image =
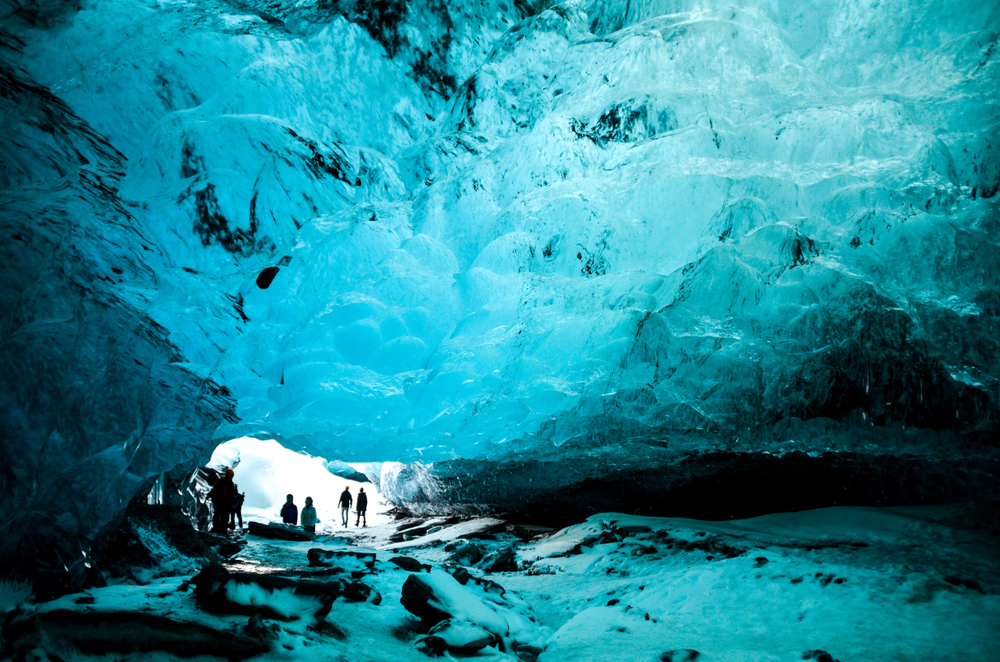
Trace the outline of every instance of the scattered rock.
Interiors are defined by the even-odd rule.
[[[198,623],[173,620],[164,616],[150,613],[121,611],[105,612],[56,610],[33,615],[4,625],[3,650],[0,654],[3,659],[31,659],[31,652],[39,647],[52,648],[75,648],[88,655],[124,654],[128,656],[149,652],[163,652],[180,657],[213,656],[234,660],[247,658],[266,653],[271,649],[270,637],[246,631],[217,630]]]
[[[825,651],[821,650],[811,650],[803,653],[801,658],[804,660],[814,660],[817,662],[840,662],[833,658],[832,655]]]
[[[317,548],[308,549],[307,555],[310,566],[336,569],[342,572],[365,574],[374,572],[376,557],[374,552],[354,550],[333,550]]]
[[[394,564],[404,570],[412,572],[426,572],[430,570],[430,566],[421,563],[414,558],[403,556],[399,556],[389,559],[389,562]]]
[[[438,623],[429,630],[428,635],[420,639],[415,643],[426,647],[432,652],[439,655],[446,651],[462,654],[472,654],[486,647],[497,643],[497,637],[478,625],[463,620],[453,619],[447,619]]]
[[[487,554],[478,565],[479,568],[489,573],[504,572],[513,572],[518,570],[516,559],[513,547],[506,547]]]
[[[259,613],[266,618],[286,621],[298,619],[303,613],[310,614],[316,621],[324,618],[329,612],[334,601],[341,596],[350,601],[380,603],[382,598],[375,590],[360,582],[343,580],[339,578],[323,581],[311,579],[298,580],[274,575],[258,575],[250,573],[232,573],[218,563],[212,563],[190,581],[195,585],[195,595],[201,607],[209,612],[248,615]]]
[[[312,540],[312,536],[299,527],[285,524],[275,523],[269,523],[265,524],[251,521],[248,525],[248,533],[256,536],[273,539],[292,541],[308,541]]]
[[[692,662],[696,660],[700,657],[700,653],[698,651],[690,649],[679,649],[662,653],[660,657],[660,662]]]
[[[755,563],[754,568],[760,568],[770,562],[766,557],[755,557]]]
[[[975,580],[952,575],[952,576],[943,577],[946,582],[954,586],[961,587],[971,590],[977,591],[980,593],[985,593],[980,584]]]
[[[483,556],[483,551],[479,546],[464,540],[457,540],[445,546],[445,551],[452,553],[449,560],[454,563],[465,566],[470,566],[476,564]]]

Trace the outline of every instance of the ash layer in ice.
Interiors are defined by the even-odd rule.
[[[924,487],[913,499],[901,488],[883,502],[995,497],[1000,355],[998,16],[995,3],[741,0],[509,2],[192,2],[96,1],[61,6],[21,3],[0,18],[0,223],[2,227],[0,359],[0,558],[54,593],[94,581],[85,552],[94,533],[151,477],[177,466],[202,466],[219,440],[255,433],[339,461],[477,460],[478,464],[436,466],[444,497],[494,503],[506,497],[463,493],[508,462],[556,462],[580,477],[604,480],[666,465],[650,455],[702,451],[707,473],[733,451],[754,464],[816,452],[836,466],[856,462],[865,477],[914,465]],[[808,506],[791,493],[781,509]]]

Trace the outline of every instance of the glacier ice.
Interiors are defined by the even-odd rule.
[[[152,476],[176,466],[205,464],[218,442],[246,435],[280,439],[287,447],[344,462],[462,462],[444,472],[469,487],[495,458],[568,464],[552,470],[569,485],[595,472],[649,468],[660,451],[898,454],[962,460],[995,453],[998,419],[998,242],[1000,171],[996,3],[739,0],[352,3],[93,0],[53,12],[23,3],[2,18],[0,221],[4,226],[0,487],[6,515],[3,557],[33,556],[48,545],[23,534],[38,521],[65,545],[50,566],[61,577],[100,525]],[[438,483],[416,464],[384,473],[395,494],[444,498]],[[997,494],[990,470],[963,488]]]

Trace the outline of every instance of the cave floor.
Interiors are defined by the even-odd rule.
[[[442,655],[501,660],[536,659],[541,662],[619,659],[624,660],[789,661],[806,659],[852,661],[1000,661],[1000,527],[996,509],[981,504],[906,508],[833,508],[726,522],[600,514],[576,526],[530,539],[532,531],[494,519],[408,520],[362,528],[336,529],[309,542],[288,542],[235,534],[247,542],[225,565],[232,573],[311,573],[306,556],[309,549],[372,551],[376,558],[374,571],[359,579],[382,595],[380,604],[337,599],[319,624],[307,613],[268,623],[268,651],[220,651],[208,644],[181,655],[176,647],[142,653],[145,659],[206,659],[257,657],[261,659],[383,661],[427,658],[426,628],[399,603],[407,578],[431,568],[464,566],[471,575],[497,583],[509,592],[501,610],[513,624],[511,608],[534,619],[519,630],[512,625],[504,652],[491,645],[468,655],[452,648]],[[220,632],[244,632],[248,616],[208,613],[198,605],[188,573],[177,576],[145,576],[24,608],[22,616],[72,612],[93,615],[129,612],[162,615],[179,625],[173,636],[183,636],[188,625]],[[116,647],[50,624],[33,633],[29,644],[11,647],[39,660],[126,659]],[[512,552],[518,570],[487,572],[482,569],[506,551]],[[408,571],[389,561],[404,555],[426,566]],[[543,644],[517,651],[508,644],[520,636]],[[458,605],[452,615],[475,623],[475,610]],[[113,620],[96,624],[115,638]],[[264,605],[275,597],[254,597]]]

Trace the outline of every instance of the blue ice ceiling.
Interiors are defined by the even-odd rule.
[[[2,268],[2,486],[11,502],[75,514],[62,525],[83,537],[148,475],[209,453],[215,441],[250,432],[278,436],[291,446],[342,460],[423,460],[492,456],[584,439],[600,448],[629,439],[687,447],[956,453],[997,438],[1000,292],[998,4],[932,0],[571,2],[174,2],[91,0],[78,6],[6,5],[0,36]],[[69,480],[76,496],[51,496]]]

